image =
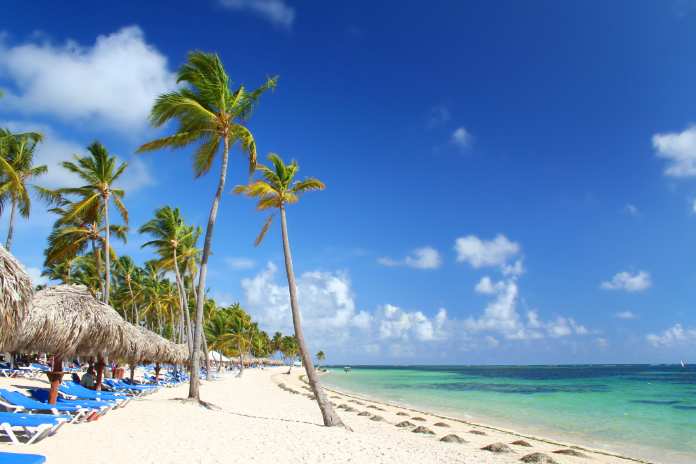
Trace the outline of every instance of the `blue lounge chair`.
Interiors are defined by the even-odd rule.
[[[71,381],[64,381],[59,388],[59,391],[65,395],[83,399],[102,401],[109,401],[116,402],[119,408],[125,406],[130,400],[125,394],[110,392],[91,390]]]
[[[33,454],[20,454],[4,452],[0,452],[0,463],[5,464],[42,464],[46,462],[46,458],[44,456]]]
[[[89,409],[75,405],[63,404],[57,404],[53,405],[35,400],[19,392],[4,389],[0,389],[0,405],[8,410],[15,412],[29,411],[36,412],[49,412],[55,415],[59,415],[63,414],[72,416],[71,423],[76,423],[80,422],[86,417],[90,415],[93,411]]]
[[[60,427],[72,418],[69,416],[57,416],[45,414],[26,414],[18,413],[0,412],[0,432],[3,432],[9,438],[11,443],[16,444],[22,443],[17,435],[18,432],[27,436],[26,444],[31,444],[37,442],[46,437],[55,433]]]
[[[57,403],[76,406],[89,409],[97,410],[102,415],[117,407],[117,403],[113,401],[80,399],[67,399],[59,395],[57,399]],[[48,402],[50,390],[46,389],[40,389],[30,389],[29,391],[32,397],[38,401],[46,403]]]
[[[134,394],[140,396],[144,394],[148,394],[158,390],[158,387],[153,385],[130,384],[122,381],[118,381],[113,379],[106,379],[104,382],[108,387],[115,391],[122,391]]]

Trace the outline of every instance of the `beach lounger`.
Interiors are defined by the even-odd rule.
[[[76,406],[88,409],[97,410],[102,416],[112,409],[118,407],[117,403],[113,401],[80,399],[67,399],[59,395],[57,399],[57,403]],[[29,391],[32,397],[37,400],[44,403],[48,403],[49,393],[50,393],[48,389],[38,389],[30,389]]]
[[[0,389],[0,406],[1,406],[13,412],[49,412],[55,415],[68,415],[72,416],[71,423],[76,423],[80,422],[91,414],[93,410],[79,406],[59,403],[54,405],[38,401],[19,392],[4,389]]]
[[[136,396],[141,396],[152,393],[158,390],[158,387],[153,385],[147,385],[129,384],[111,379],[106,379],[104,382],[108,387],[114,391],[119,391],[126,392],[132,394]]]
[[[59,388],[59,392],[69,396],[85,399],[101,401],[109,401],[116,402],[119,408],[124,406],[131,400],[127,395],[119,393],[91,390],[76,383],[71,381],[64,381]]]
[[[35,454],[21,454],[4,452],[0,452],[0,463],[5,464],[42,464],[46,462],[46,458],[43,456]]]
[[[0,432],[4,433],[9,439],[11,443],[16,444],[22,443],[17,434],[26,435],[27,439],[24,443],[29,444],[37,442],[50,435],[52,435],[64,424],[68,422],[71,418],[70,416],[57,416],[45,414],[31,414],[0,412]]]

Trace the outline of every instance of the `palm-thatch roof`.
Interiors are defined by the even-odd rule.
[[[29,311],[33,292],[30,278],[20,263],[0,244],[0,350],[11,342],[25,317]]]
[[[125,322],[113,308],[95,298],[84,285],[59,285],[44,289],[36,293],[32,301],[32,309],[24,320],[20,331],[16,335],[12,350],[19,351],[24,350],[38,352],[47,352],[62,356],[69,355],[92,356],[123,356],[129,347],[127,341],[130,333]]]

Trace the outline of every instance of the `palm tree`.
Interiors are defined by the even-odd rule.
[[[110,294],[111,267],[110,260],[110,239],[111,231],[109,215],[109,209],[112,199],[126,226],[128,222],[128,212],[122,200],[125,193],[122,189],[113,186],[128,166],[125,162],[118,164],[118,160],[115,156],[111,156],[105,147],[97,141],[88,146],[89,156],[75,156],[73,161],[62,162],[62,166],[70,172],[75,174],[86,183],[79,187],[58,189],[52,193],[59,196],[70,195],[76,195],[79,199],[70,204],[64,216],[60,221],[64,223],[70,223],[77,217],[96,217],[103,214],[104,228],[104,240],[103,245],[105,260],[105,273],[103,293],[103,301],[108,303]]]
[[[287,374],[290,374],[294,362],[299,352],[299,347],[295,336],[283,336],[280,342],[280,349],[281,355],[286,362],[288,363],[289,367]]]
[[[274,353],[279,352],[281,348],[281,343],[283,336],[281,332],[277,331],[276,331],[273,336],[270,343],[271,343],[271,352]]]
[[[160,127],[173,119],[178,120],[179,126],[175,134],[152,141],[141,146],[139,152],[151,151],[166,148],[180,148],[194,144],[199,145],[194,158],[194,170],[197,177],[208,173],[218,152],[221,142],[223,146],[221,168],[216,192],[209,214],[200,266],[196,306],[196,318],[194,328],[194,349],[191,355],[191,370],[189,398],[199,400],[199,358],[196,354],[200,346],[203,321],[203,311],[208,259],[211,251],[213,231],[221,198],[226,180],[229,150],[238,142],[243,152],[248,155],[249,169],[253,171],[256,161],[256,147],[253,135],[243,124],[248,118],[259,97],[266,91],[276,86],[276,78],[272,78],[256,90],[248,92],[243,85],[234,90],[229,87],[229,78],[219,57],[215,54],[194,51],[189,53],[187,62],[178,71],[177,82],[188,84],[185,88],[158,96],[149,117],[153,126]]]
[[[320,363],[325,360],[326,356],[324,352],[320,350],[320,351],[316,353],[317,364],[317,368],[321,367],[320,366]]]
[[[204,326],[204,333],[207,340],[208,347],[211,349],[227,356],[230,351],[230,341],[227,336],[230,330],[230,316],[227,311],[217,310],[210,315]],[[218,366],[218,372],[221,368],[221,361]]]
[[[242,377],[244,369],[244,355],[251,348],[252,328],[252,323],[250,315],[236,302],[227,309],[229,315],[229,331],[226,337],[234,348],[235,352],[239,356],[240,364],[240,370],[237,377]]]
[[[307,374],[308,380],[317,400],[326,426],[345,426],[339,417],[335,412],[320,383],[312,362],[311,356],[305,341],[301,324],[300,312],[297,296],[296,284],[287,229],[286,212],[286,205],[298,202],[300,195],[310,191],[321,190],[325,188],[324,184],[316,178],[310,178],[300,181],[294,179],[299,169],[298,164],[294,161],[287,165],[283,161],[277,154],[272,153],[267,157],[273,165],[273,169],[262,165],[258,166],[257,171],[261,173],[263,179],[254,181],[247,185],[238,185],[233,192],[257,199],[257,209],[262,211],[274,208],[279,209],[281,218],[281,231],[294,329],[303,363]],[[256,241],[256,245],[260,244],[269,228],[274,215],[270,215]]]
[[[11,249],[17,208],[22,217],[28,218],[30,214],[31,202],[27,187],[27,182],[46,173],[48,169],[46,165],[34,166],[34,152],[36,147],[43,139],[42,134],[33,132],[18,134],[13,134],[7,130],[0,128],[0,171],[3,175],[0,181],[0,204],[4,203],[4,199],[9,198],[11,205],[11,209],[7,237],[5,247],[8,251]]]
[[[185,224],[179,209],[166,206],[155,211],[155,217],[140,228],[138,232],[150,234],[154,239],[142,245],[143,248],[150,246],[155,248],[164,267],[174,269],[180,304],[180,310],[186,326],[187,343],[191,352],[193,348],[193,344],[187,297],[184,282],[179,266],[180,258],[177,253],[184,241],[194,233],[194,229]]]
[[[135,263],[130,256],[121,256],[114,262],[114,267],[115,281],[117,285],[117,293],[121,294],[119,299],[122,303],[124,316],[127,312],[127,307],[130,306],[133,325],[138,326],[140,321],[138,308],[134,286],[138,281],[139,275],[142,271]]]

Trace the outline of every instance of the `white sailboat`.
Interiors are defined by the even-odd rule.
[[[681,362],[681,366],[682,368],[686,368],[687,366],[686,362],[683,360],[679,361]]]

